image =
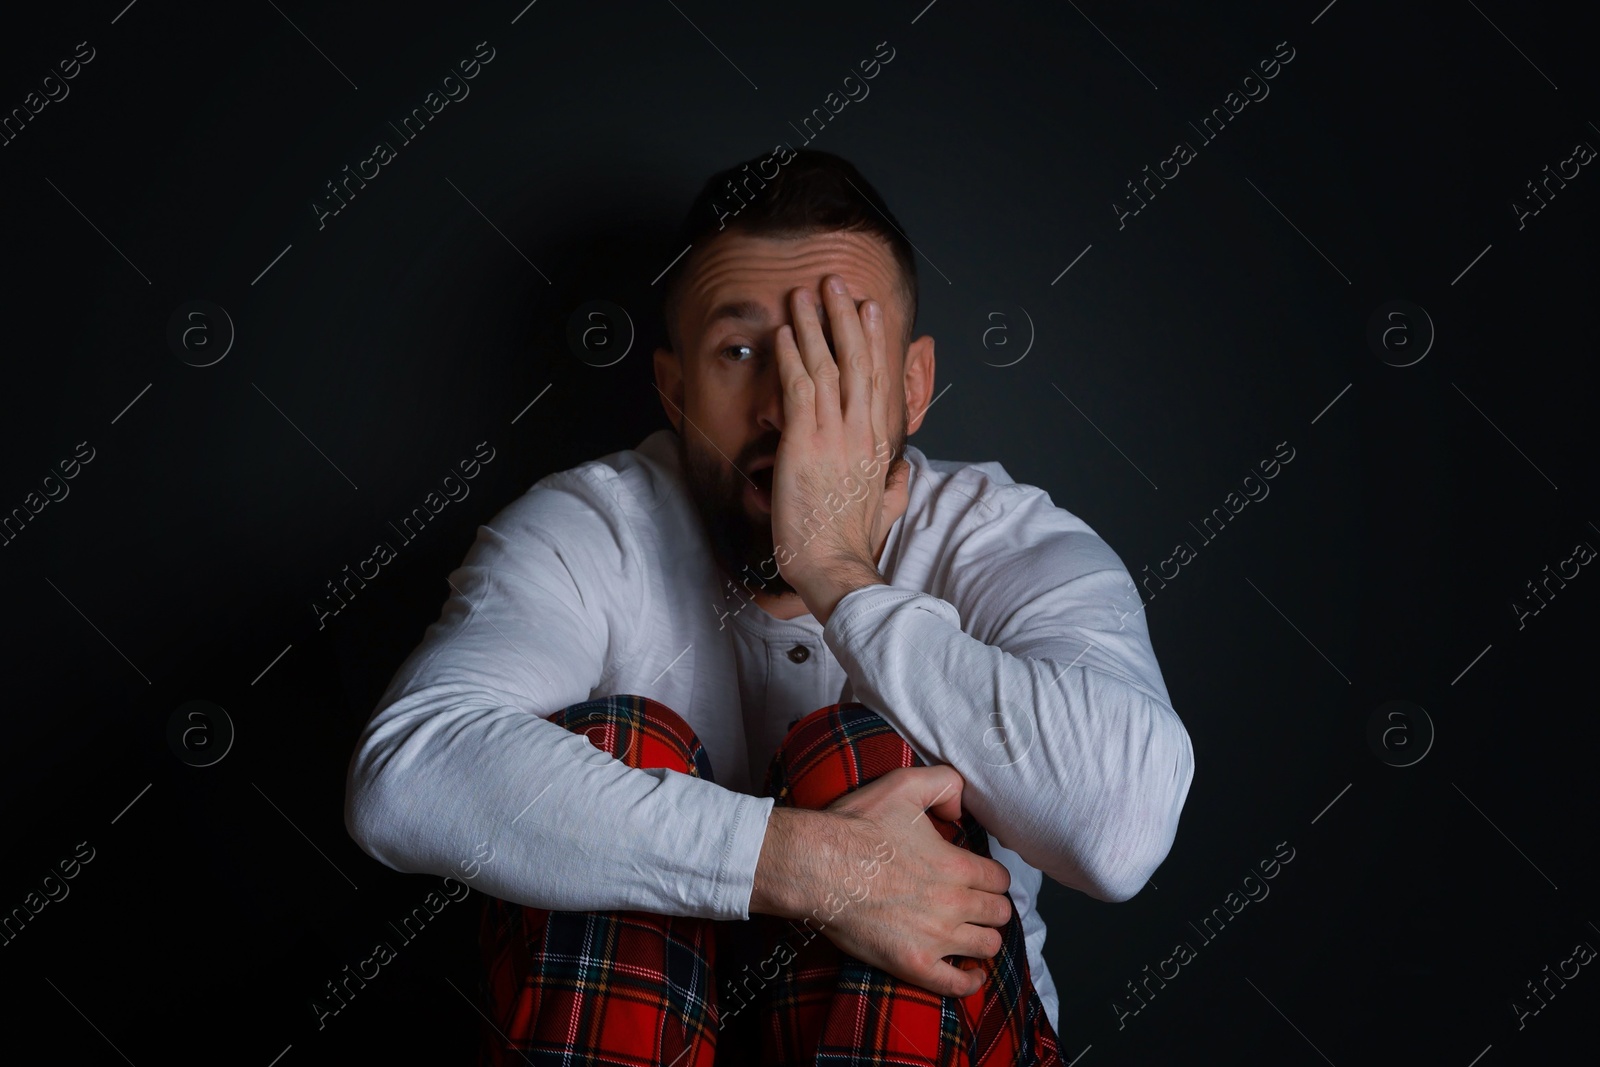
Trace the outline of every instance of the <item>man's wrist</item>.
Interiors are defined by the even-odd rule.
[[[793,841],[796,830],[793,821],[795,809],[775,807],[770,811],[756,869],[748,911],[753,915],[758,913],[786,916],[790,902],[786,890],[790,882]]]
[[[889,584],[877,568],[864,560],[849,561],[832,568],[825,568],[815,576],[794,585],[815,619],[825,626],[841,600],[851,592],[868,585],[885,585]]]
[[[786,918],[798,917],[806,912],[803,887],[811,878],[810,863],[814,858],[823,836],[817,833],[819,818],[826,818],[823,813],[807,809],[774,807],[770,813],[755,876],[748,910],[752,914],[769,914]]]

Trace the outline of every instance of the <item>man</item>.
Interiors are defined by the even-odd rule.
[[[876,190],[842,158],[781,150],[711,177],[689,212],[663,302],[669,346],[655,351],[656,386],[670,424],[631,448],[544,478],[487,524],[451,581],[453,596],[381,699],[351,761],[346,826],[365,851],[395,870],[456,875],[485,892],[485,1063],[811,1063],[826,1052],[875,1051],[893,1063],[1057,1063],[1058,1006],[1036,905],[1043,875],[1104,901],[1128,900],[1167,855],[1193,774],[1192,745],[1170,703],[1133,584],[1121,560],[1093,530],[1034,487],[1013,483],[999,464],[932,461],[907,443],[934,399],[934,338],[912,337],[918,301],[914,252]]]

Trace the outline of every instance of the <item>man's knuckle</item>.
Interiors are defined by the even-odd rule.
[[[1011,875],[1009,869],[997,861],[990,859],[984,859],[980,858],[983,872],[991,877],[1000,887],[999,892],[1006,892],[1010,889]]]

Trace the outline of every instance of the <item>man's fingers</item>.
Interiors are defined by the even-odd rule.
[[[949,822],[959,822],[961,815],[960,801],[965,781],[954,768],[947,765],[935,765],[929,767],[904,769],[917,775],[918,790],[915,796],[921,809],[925,812]]]
[[[815,385],[814,425],[819,429],[837,425],[840,419],[839,392],[839,371],[823,334],[814,292],[802,286],[791,292],[791,304],[794,329],[804,369]]]
[[[973,870],[968,884],[972,888],[990,894],[1005,894],[1009,889],[1011,875],[1008,868],[999,862],[989,858],[970,854],[973,862]]]
[[[981,971],[963,969],[943,960],[939,960],[923,986],[943,996],[967,997],[982,987],[984,977]]]
[[[868,367],[871,378],[869,387],[862,395],[871,421],[873,442],[875,450],[880,441],[887,442],[890,436],[889,405],[893,387],[889,354],[889,344],[885,329],[882,304],[875,300],[863,302],[861,317],[869,351]]]
[[[793,329],[786,324],[778,327],[775,343],[780,379],[785,399],[786,417],[808,427],[815,425],[815,391],[809,384],[811,380],[798,349]]]
[[[966,921],[975,926],[998,928],[1004,927],[1012,917],[1013,907],[1009,897],[1004,894],[987,891],[975,892],[972,901],[971,913]]]
[[[824,277],[824,302],[830,322],[836,365],[841,377],[841,409],[844,420],[853,427],[864,418],[868,424],[862,428],[870,428],[873,368],[873,354],[855,303],[838,274]],[[835,292],[832,285],[839,282],[840,291]]]
[[[999,929],[983,925],[966,925],[958,933],[958,939],[962,945],[957,954],[975,959],[990,959],[999,953],[1004,944],[1004,939]]]

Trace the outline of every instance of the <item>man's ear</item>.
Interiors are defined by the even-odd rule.
[[[682,432],[682,409],[684,394],[682,366],[680,358],[670,348],[658,347],[654,351],[654,368],[657,388],[666,416],[676,431]]]
[[[935,377],[935,343],[932,335],[923,335],[912,342],[908,348],[905,360],[904,384],[908,421],[906,432],[908,436],[917,431],[932,400]]]

